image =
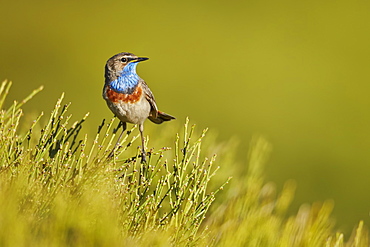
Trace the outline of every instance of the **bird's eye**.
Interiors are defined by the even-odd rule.
[[[122,59],[121,57],[121,61],[125,63],[127,62],[127,58],[123,57]]]

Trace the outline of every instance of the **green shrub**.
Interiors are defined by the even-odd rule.
[[[230,179],[224,169],[235,166],[232,156],[234,145],[217,145],[213,136],[210,143],[204,140],[206,130],[199,134],[187,119],[184,125],[175,130],[156,133],[157,139],[173,146],[148,150],[148,164],[141,164],[139,160],[140,150],[135,147],[138,134],[134,126],[125,136],[119,145],[119,149],[112,158],[108,158],[116,138],[115,119],[102,123],[94,139],[82,134],[81,130],[87,116],[71,124],[71,115],[67,114],[69,104],[62,105],[63,95],[58,101],[49,118],[45,121],[42,113],[35,119],[27,131],[19,128],[23,113],[20,107],[43,88],[36,90],[22,102],[14,102],[8,109],[4,109],[4,102],[12,83],[4,81],[0,89],[0,246],[213,246],[344,246],[343,234],[335,233],[330,214],[333,206],[332,202],[302,206],[297,215],[288,217],[286,211],[293,199],[295,185],[290,180],[277,197],[275,186],[264,181],[263,177],[265,161],[270,145],[260,137],[252,140],[248,163],[248,174],[241,179],[235,179],[229,184]],[[361,221],[348,242],[352,246],[368,246],[368,232]],[[216,161],[216,155],[210,155],[215,149],[226,155]],[[219,163],[223,172],[217,174]],[[150,145],[154,145],[159,141],[153,140]]]

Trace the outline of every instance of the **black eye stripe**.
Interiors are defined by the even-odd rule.
[[[128,57],[122,57],[120,60],[120,61],[125,63],[135,59],[136,58]]]

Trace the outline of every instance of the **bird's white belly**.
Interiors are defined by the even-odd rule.
[[[146,119],[149,115],[150,111],[150,106],[149,102],[144,98],[146,97],[142,97],[140,100],[134,103],[127,103],[119,102],[115,103],[108,101],[107,102],[108,106],[112,111],[122,122],[126,122],[134,124],[142,124]]]

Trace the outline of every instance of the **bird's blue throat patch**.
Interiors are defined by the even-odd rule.
[[[136,70],[137,63],[130,63],[126,65],[121,73],[121,75],[115,80],[109,83],[110,87],[115,91],[119,93],[128,94],[132,94],[139,82],[140,77],[137,75]]]

